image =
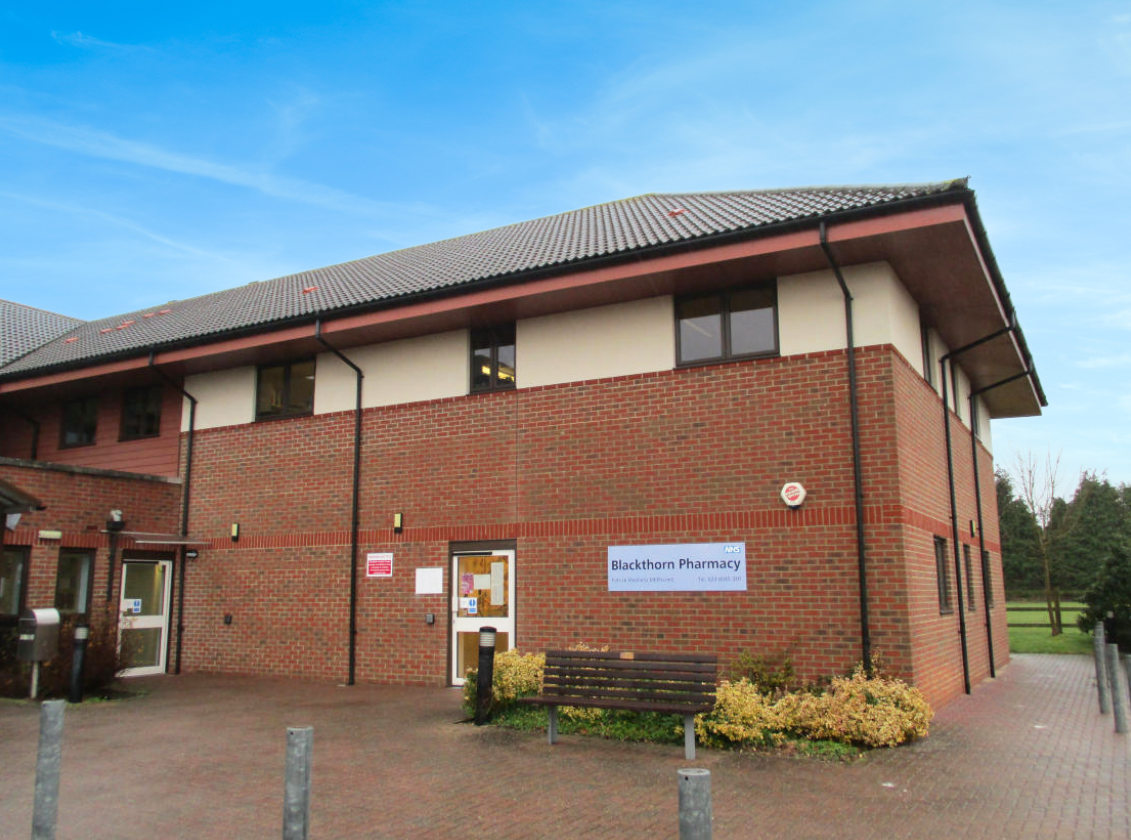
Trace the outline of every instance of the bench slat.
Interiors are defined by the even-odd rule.
[[[609,659],[631,661],[660,661],[717,663],[717,656],[713,654],[687,653],[670,653],[623,651],[589,651],[553,649],[545,651],[547,658],[556,657],[571,659]]]
[[[684,705],[676,704],[669,705],[654,703],[642,703],[634,701],[619,701],[606,699],[590,700],[583,698],[566,698],[539,696],[520,698],[517,702],[533,705],[584,707],[601,708],[626,711],[653,712],[663,714],[688,715],[709,712],[715,704]]]
[[[548,654],[546,660],[546,668],[592,669],[638,671],[667,671],[677,673],[704,674],[715,675],[717,666],[713,663],[683,662],[670,662],[650,660],[646,663],[641,663],[634,660],[600,660],[582,661],[552,657]]]
[[[579,687],[584,686],[630,688],[646,688],[657,691],[699,691],[713,694],[715,690],[714,681],[698,680],[693,682],[652,680],[644,681],[606,677],[582,677],[572,674],[546,674],[543,679],[543,687]]]
[[[711,701],[711,696],[704,693],[660,693],[645,691],[615,690],[587,688],[580,691],[574,691],[567,689],[547,688],[543,690],[543,696],[553,696],[563,698],[586,698],[620,700],[631,700],[639,702],[650,702],[674,704],[685,703],[701,703]]]

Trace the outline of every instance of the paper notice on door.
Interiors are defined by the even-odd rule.
[[[476,581],[477,575],[470,573],[462,573],[460,576],[460,595],[469,595],[475,589],[480,588]]]
[[[473,588],[476,590],[481,590],[490,589],[492,586],[492,577],[488,574],[475,574],[473,577]]]
[[[506,562],[492,562],[491,567],[490,581],[491,599],[492,605],[502,605],[506,603],[505,590],[505,578]]]

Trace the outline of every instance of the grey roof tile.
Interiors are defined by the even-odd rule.
[[[0,299],[0,367],[67,333],[84,322],[78,319]]]
[[[17,342],[24,350],[0,360],[0,377],[16,376],[58,366],[80,364],[178,342],[198,340],[281,321],[367,305],[378,305],[418,293],[435,293],[475,283],[678,242],[690,242],[714,235],[849,211],[966,188],[965,180],[916,185],[839,187],[700,193],[648,194],[317,269],[82,324],[56,315],[51,328],[28,334]],[[36,340],[43,346],[29,353],[25,345]]]

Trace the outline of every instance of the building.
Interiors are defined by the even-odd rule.
[[[94,621],[119,621],[134,673],[197,671],[438,685],[458,682],[482,624],[497,626],[504,644],[532,650],[580,641],[628,649],[683,649],[789,657],[803,676],[828,675],[873,657],[943,703],[1008,661],[989,419],[1040,414],[1044,395],[967,183],[642,196],[85,323],[5,302],[0,394],[0,477],[25,504],[4,532],[2,613],[51,604]]]

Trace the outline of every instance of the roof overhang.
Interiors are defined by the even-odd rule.
[[[321,336],[340,349],[455,329],[515,320],[666,294],[684,294],[752,280],[826,269],[830,266],[820,244],[817,218],[783,228],[706,243],[691,241],[661,252],[643,251],[628,259],[581,264],[532,276],[520,276],[493,284],[453,290],[416,300],[321,318]],[[920,306],[924,319],[954,351],[1013,324],[1014,315],[975,208],[971,192],[954,193],[947,201],[885,212],[827,219],[827,238],[841,266],[887,260]],[[152,364],[179,376],[321,352],[325,349],[316,337],[320,326],[312,319],[190,346],[157,348],[149,355],[115,360],[71,370],[59,370],[0,382],[0,394],[72,385],[94,377],[134,379]],[[965,351],[957,360],[982,396],[992,417],[1037,416],[1045,401],[1019,329]],[[999,388],[995,384],[1028,372]]]
[[[42,510],[46,508],[39,499],[24,491],[7,481],[0,479],[0,514],[5,514],[29,512],[35,510]]]

